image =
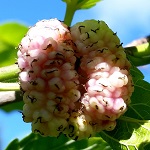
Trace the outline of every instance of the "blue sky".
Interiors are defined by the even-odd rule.
[[[104,0],[99,3],[94,7],[88,10],[77,11],[74,17],[72,24],[87,19],[92,19],[103,20],[111,27],[113,31],[117,33],[121,40],[125,45],[133,40],[150,34],[150,27],[149,29],[150,21],[150,0]],[[60,0],[21,0],[1,0],[0,9],[0,23],[3,23],[12,21],[16,21],[20,23],[24,24],[28,26],[34,25],[38,20],[53,18],[58,18],[59,20],[63,20],[65,13],[65,4]],[[30,125],[23,122],[20,114],[16,111],[10,113],[6,113],[0,110],[0,122],[2,122],[0,125],[0,150],[3,150],[12,139],[17,138],[23,138],[26,134],[30,133],[30,129],[31,129]],[[149,65],[140,67],[145,76],[145,80],[150,81],[150,66]]]

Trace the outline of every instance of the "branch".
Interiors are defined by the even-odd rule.
[[[150,42],[150,35],[147,36],[142,38],[140,38],[135,40],[125,46],[125,47],[129,47],[136,46],[149,42]]]
[[[127,55],[128,55],[128,59],[129,57],[130,59],[135,66],[140,66],[150,64],[150,34],[149,36],[135,40],[124,47],[125,50]]]
[[[17,65],[10,65],[12,66],[8,66],[0,68],[0,82],[12,79],[18,77],[18,74],[20,70],[19,69]]]
[[[22,101],[22,96],[20,95],[22,95],[20,91],[3,91],[5,92],[0,92],[0,104],[1,106],[11,103]]]
[[[4,83],[0,82],[0,91],[19,91],[20,89],[20,85],[17,83]]]

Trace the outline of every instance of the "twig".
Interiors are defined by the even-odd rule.
[[[0,91],[18,91],[20,90],[20,85],[17,83],[4,83],[0,82]],[[11,89],[12,90],[10,90],[10,89]]]
[[[150,35],[148,36],[146,36],[146,37],[135,40],[128,44],[124,47],[126,53],[130,59],[135,66],[141,66],[145,65],[150,64]]]
[[[12,103],[22,101],[22,99],[21,92],[19,91],[3,91],[5,92],[0,92],[0,106],[7,105],[5,104]]]
[[[150,35],[147,36],[142,38],[140,38],[135,40],[125,46],[125,47],[129,47],[141,45],[141,44],[146,43],[150,41]]]
[[[8,66],[0,68],[0,81],[3,82],[11,79],[14,78],[18,77],[18,74],[20,70],[19,69],[17,65],[10,65],[12,66]]]

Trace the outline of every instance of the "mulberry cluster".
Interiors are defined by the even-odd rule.
[[[97,132],[104,130],[113,130],[116,125],[116,121],[121,115],[125,113],[130,102],[130,98],[134,89],[131,76],[129,71],[130,69],[130,64],[126,57],[122,44],[117,36],[103,21],[89,20],[75,24],[73,27],[69,28],[62,22],[56,19],[51,19],[49,20],[44,20],[40,21],[33,27],[31,27],[19,45],[18,58],[18,65],[21,71],[19,75],[20,85],[23,92],[23,99],[24,103],[22,115],[25,122],[32,122],[32,131],[35,133],[39,133],[44,136],[53,136],[57,137],[62,133],[71,138],[76,140],[91,137]]]

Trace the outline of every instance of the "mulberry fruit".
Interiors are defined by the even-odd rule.
[[[81,102],[84,107],[84,113],[89,115],[94,123],[95,124],[100,124],[97,122],[102,122],[102,125],[107,126],[102,129],[110,130],[114,129],[116,123],[114,122],[123,114],[124,114],[127,109],[127,107],[130,102],[130,98],[134,89],[132,81],[132,78],[130,74],[130,63],[127,59],[122,44],[117,36],[107,25],[104,21],[88,20],[75,24],[71,29],[71,35],[77,47],[77,55],[81,62],[78,72],[82,75],[78,80],[83,83],[86,91],[83,95],[82,93]],[[99,127],[96,127],[95,132],[99,131]],[[84,84],[82,81],[84,77]]]
[[[38,22],[35,26],[31,27],[19,45],[18,58],[18,65],[21,71],[19,75],[21,89],[23,92],[23,98],[24,104],[22,113],[24,122],[32,122],[32,130],[34,133],[38,133],[44,136],[50,136],[59,137],[62,133],[71,139],[78,140],[91,137],[97,132],[104,130],[110,131],[114,129],[116,125],[116,120],[125,113],[130,102],[130,98],[134,89],[130,72],[131,63],[127,59],[122,44],[117,36],[107,25],[104,21],[88,20],[80,22],[69,28],[62,22],[56,19],[51,19],[49,20],[43,20]]]
[[[71,37],[70,32],[65,24],[61,22],[56,19],[52,19],[48,20],[44,20],[40,21],[33,27],[31,27],[25,36],[22,40],[19,46],[18,57],[18,65],[21,71],[19,75],[21,88],[23,92],[23,99],[24,103],[23,110],[23,118],[25,122],[32,122],[32,132],[39,133],[44,136],[57,136],[66,128],[67,124],[67,120],[70,116],[70,112],[75,109],[75,103],[80,97],[80,92],[78,89],[79,80],[78,82],[78,75],[75,69],[75,65],[76,59],[74,52],[75,47]]]

